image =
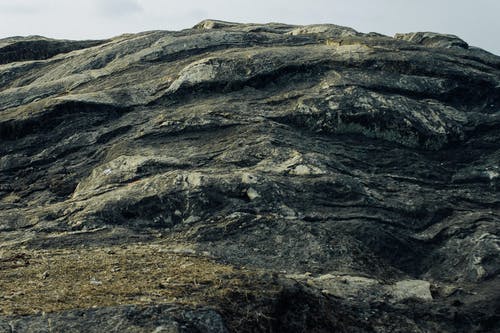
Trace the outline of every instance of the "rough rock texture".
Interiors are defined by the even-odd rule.
[[[468,44],[464,41],[458,37],[454,35],[450,35],[434,33],[430,32],[418,32],[414,33],[396,34],[394,38],[408,41],[430,47],[447,48],[459,48],[468,49]]]
[[[125,306],[121,307],[81,310],[74,310],[60,313],[21,317],[13,319],[8,322],[0,322],[0,329],[4,328],[7,333],[10,329],[13,332],[97,332],[188,332],[201,332],[212,333],[227,332],[221,317],[212,310],[200,309],[196,311],[188,311],[166,306],[153,306],[142,308],[138,308],[134,306]]]
[[[335,25],[295,26],[275,23],[263,25],[205,21],[190,29],[177,32],[154,31],[91,42],[56,41],[39,38],[0,40],[0,252],[0,280],[7,284],[34,263],[26,258],[41,250],[48,261],[63,249],[71,251],[137,243],[159,247],[189,243],[190,251],[222,265],[278,275],[271,282],[278,292],[266,298],[230,296],[232,310],[217,302],[154,301],[147,306],[132,297],[126,304],[96,300],[95,308],[64,308],[44,314],[44,308],[6,311],[8,302],[19,295],[3,288],[0,297],[0,329],[38,333],[49,324],[54,331],[82,331],[95,317],[123,332],[271,331],[422,332],[487,332],[500,330],[500,193],[500,57],[471,46],[455,36],[430,33],[397,34],[394,38]],[[72,254],[76,265],[83,254]],[[50,266],[40,277],[50,277]],[[133,292],[149,295],[150,289]]]
[[[107,41],[81,41],[55,40],[46,38],[39,36],[33,36],[29,37],[13,37],[0,40],[0,64],[4,64],[17,61],[36,60],[41,60],[51,58],[58,54],[65,53],[98,45],[105,43]]]

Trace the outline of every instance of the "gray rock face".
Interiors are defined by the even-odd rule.
[[[457,48],[468,49],[469,45],[464,41],[458,37],[454,35],[433,33],[434,32],[419,32],[415,33],[396,34],[394,38],[408,41],[429,47],[448,48]]]
[[[427,33],[398,34],[395,38],[374,34],[362,34],[350,28],[333,25],[295,26],[283,24],[243,24],[206,20],[191,29],[176,32],[152,31],[95,42],[54,41],[40,38],[0,40],[0,248],[56,248],[147,241],[159,234],[170,242],[185,242],[225,263],[299,276],[309,274],[309,287],[333,296],[321,301],[343,308],[344,315],[366,314],[357,327],[344,323],[336,329],[385,332],[483,332],[499,329],[500,217],[499,182],[500,166],[500,57],[472,47],[456,36]],[[38,325],[38,317],[19,319],[24,325]],[[339,286],[342,274],[350,277],[343,292]],[[300,303],[287,314],[300,317]],[[380,286],[368,304],[362,298]],[[66,315],[53,314],[64,328]],[[129,236],[118,239],[112,230],[119,230]],[[149,324],[130,331],[151,330]],[[286,328],[291,332],[304,330],[300,326]],[[307,285],[307,278],[296,279]]]
[[[151,306],[147,307],[123,306],[123,307],[82,310],[74,310],[61,313],[22,317],[18,318],[0,318],[0,327],[13,332],[31,332],[35,333],[50,332],[110,332],[115,331],[131,333],[140,332],[189,333],[194,332],[225,333],[227,330],[219,314],[209,309],[200,309],[196,311],[186,311],[179,307],[167,306]]]

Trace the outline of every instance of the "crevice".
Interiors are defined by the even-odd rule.
[[[66,102],[66,103],[55,105],[28,118],[8,120],[0,123],[0,139],[5,140],[17,140],[26,136],[37,133],[45,133],[49,132],[61,124],[65,124],[68,128],[79,121],[80,125],[95,126],[111,119],[119,117],[130,108],[121,108],[103,104],[79,102]]]

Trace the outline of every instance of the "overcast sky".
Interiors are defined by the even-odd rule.
[[[63,0],[0,0],[0,38],[11,36],[28,35],[42,35],[55,38],[82,39],[106,38],[128,32],[137,32],[147,30],[177,30],[187,28],[206,18],[210,18],[241,22],[280,22],[298,24],[333,23],[352,27],[362,32],[374,31],[390,35],[398,32],[431,31],[456,34],[471,44],[500,55],[500,0],[302,0],[298,1],[258,0],[233,1],[223,0],[87,0],[80,1]]]

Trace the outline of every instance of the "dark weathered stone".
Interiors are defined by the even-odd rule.
[[[498,191],[500,168],[500,57],[468,45],[456,36],[427,33],[400,34],[393,38],[374,33],[364,34],[336,25],[295,26],[282,24],[243,24],[206,20],[191,29],[175,32],[156,31],[120,36],[103,42],[76,42],[36,39],[0,42],[0,226],[0,247],[8,249],[24,246],[31,248],[79,247],[153,240],[158,236],[195,245],[196,249],[227,263],[271,271],[291,277],[315,290],[308,297],[326,312],[341,308],[353,323],[317,323],[319,328],[364,332],[423,331],[476,332],[498,329],[500,198]],[[286,331],[313,330],[312,325],[296,318],[305,308],[293,308],[291,327],[279,326]],[[67,327],[68,314],[54,314],[62,330]],[[41,317],[31,317],[18,322],[36,326]],[[34,55],[35,44],[44,42],[44,51]],[[287,302],[301,302],[297,292]],[[152,329],[149,323],[135,331]]]
[[[217,333],[228,332],[219,314],[210,309],[188,310],[171,306],[152,306],[148,307],[124,306],[116,307],[68,311],[63,313],[47,314],[14,318],[0,318],[0,324],[14,332],[31,332],[35,333],[50,332],[111,332],[115,331],[122,332],[160,332],[185,333],[198,332]]]
[[[34,36],[30,37],[13,37],[4,39],[0,39],[0,64],[4,64],[17,61],[38,60],[42,60],[50,58],[62,53],[67,53],[76,50],[87,48],[105,43],[105,41],[79,41],[57,40],[50,39],[38,36]]]

